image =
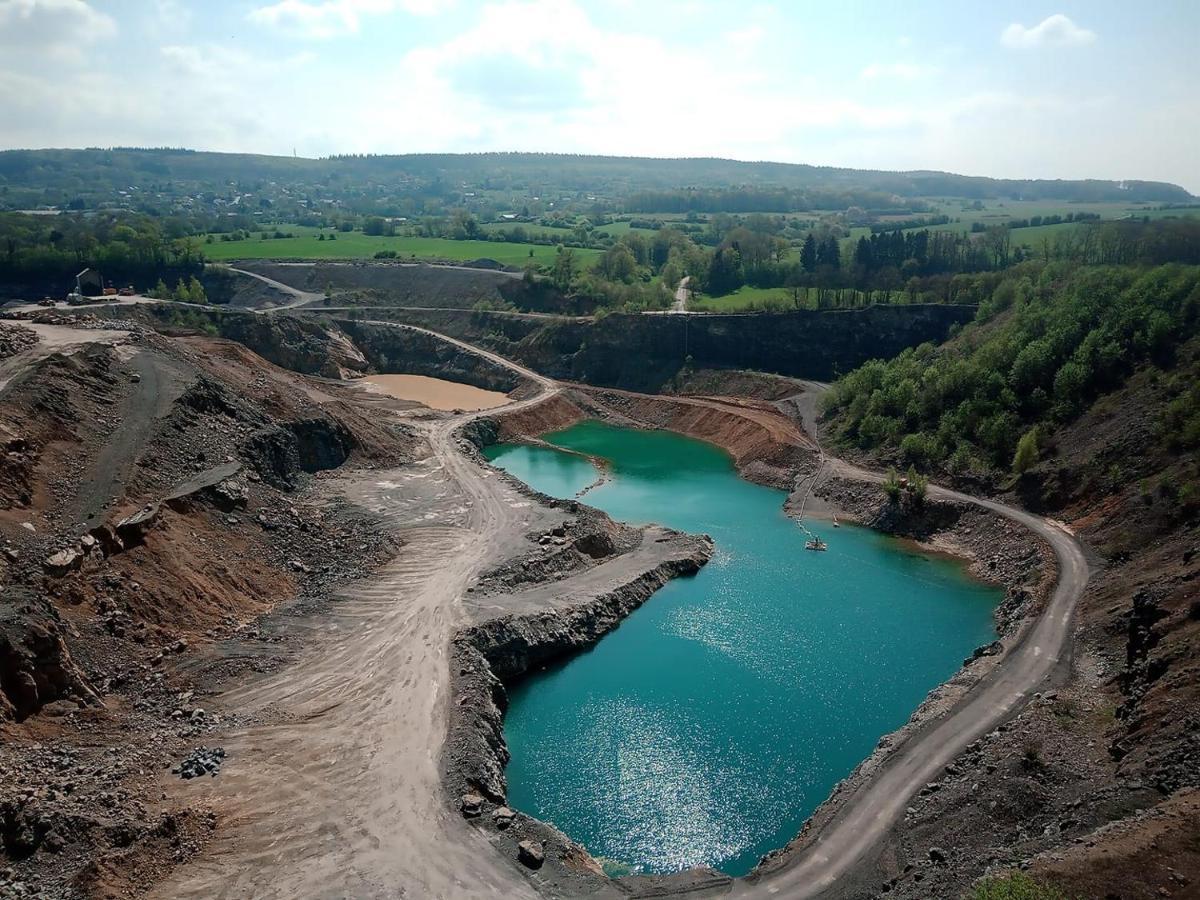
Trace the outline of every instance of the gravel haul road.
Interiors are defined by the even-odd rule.
[[[219,779],[198,779],[187,788],[219,805],[227,821],[214,847],[157,888],[159,897],[536,897],[536,885],[448,807],[440,780],[440,756],[449,717],[447,642],[465,618],[461,597],[474,577],[511,554],[513,538],[528,529],[531,513],[528,497],[460,452],[454,432],[482,412],[414,423],[428,444],[429,456],[419,465],[345,481],[346,495],[393,522],[406,544],[384,570],[346,587],[329,615],[311,624],[301,661],[226,694],[225,704],[259,723],[234,731],[225,741],[230,760]],[[818,897],[865,860],[902,815],[909,798],[970,743],[1008,717],[1069,658],[1073,608],[1088,579],[1088,566],[1077,541],[1058,525],[1010,507],[933,487],[933,494],[982,505],[1022,524],[1049,541],[1058,557],[1059,581],[1044,613],[999,665],[946,714],[913,733],[844,803],[813,839],[757,874],[727,887],[736,896]],[[556,383],[494,354],[425,329],[379,322],[431,334],[514,371],[537,388],[508,411],[538,404],[560,391]],[[830,458],[827,465],[843,475],[877,481],[882,477]],[[819,385],[810,384],[803,418],[811,436]],[[565,593],[573,589],[569,578],[556,585]]]

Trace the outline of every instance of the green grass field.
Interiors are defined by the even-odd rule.
[[[689,309],[712,312],[740,312],[766,308],[795,309],[791,291],[785,288],[757,288],[746,285],[729,294],[718,296],[701,295],[689,303]]]
[[[208,259],[215,261],[246,259],[371,259],[379,251],[392,250],[402,259],[440,259],[463,261],[485,258],[494,260],[508,266],[521,267],[531,261],[540,265],[552,263],[556,253],[556,246],[521,244],[493,241],[457,241],[437,238],[368,236],[358,232],[339,233],[336,240],[318,241],[316,229],[305,229],[298,226],[283,226],[278,230],[294,233],[297,237],[263,240],[256,238],[239,241],[222,242],[217,236],[212,244],[204,243],[202,249]],[[588,263],[599,254],[598,250],[574,249],[576,258]]]

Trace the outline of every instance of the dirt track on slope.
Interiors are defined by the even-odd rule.
[[[439,757],[446,731],[449,675],[446,653],[452,631],[463,619],[460,596],[484,568],[510,555],[517,537],[529,529],[536,509],[510,485],[466,459],[456,445],[455,431],[480,412],[421,424],[430,453],[421,465],[345,483],[346,496],[394,522],[405,545],[398,557],[373,577],[342,591],[330,618],[312,626],[315,632],[302,659],[276,676],[243,687],[221,698],[224,705],[268,721],[230,736],[224,743],[233,761],[221,778],[189,785],[194,800],[207,799],[221,811],[228,824],[212,852],[184,868],[155,892],[162,897],[276,897],[323,896],[532,897],[532,886],[447,808],[441,787]],[[538,392],[513,408],[535,404],[558,390],[550,381],[513,366]]]
[[[375,577],[348,588],[331,618],[315,625],[310,650],[298,665],[228,695],[224,701],[267,720],[226,740],[233,761],[219,780],[201,780],[187,789],[212,802],[232,825],[210,853],[181,870],[156,892],[163,897],[328,896],[516,897],[533,895],[537,885],[446,807],[437,760],[446,733],[448,669],[445,653],[449,634],[464,618],[461,596],[479,571],[512,555],[520,535],[544,512],[513,488],[466,457],[456,445],[455,431],[478,413],[421,424],[430,455],[422,465],[380,474],[369,483],[347,482],[346,495],[397,523],[408,542],[401,555]],[[736,895],[816,896],[831,890],[865,858],[901,816],[908,798],[961,749],[1014,712],[1030,694],[1063,668],[1069,653],[1072,609],[1087,579],[1087,565],[1073,537],[1051,523],[1012,508],[935,488],[932,493],[986,506],[1030,528],[1053,544],[1060,566],[1060,579],[1047,610],[994,671],[946,715],[914,733],[815,830],[751,878],[730,885]],[[559,393],[552,381],[461,341],[450,342],[509,367],[531,383],[532,394],[509,409],[525,410]],[[873,481],[880,477],[833,460],[839,474]],[[701,400],[686,404],[707,411],[730,408],[727,401]],[[570,580],[557,584],[564,593],[572,591]]]

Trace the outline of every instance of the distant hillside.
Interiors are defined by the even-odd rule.
[[[485,195],[512,202],[521,198],[589,202],[620,210],[631,196],[645,192],[738,189],[786,191],[797,209],[836,209],[854,205],[875,207],[926,197],[1111,202],[1189,203],[1195,199],[1180,186],[1150,181],[1048,180],[1004,180],[927,171],[889,172],[767,162],[745,162],[717,159],[660,159],[525,153],[423,154],[389,156],[342,156],[319,160],[164,149],[83,150],[17,150],[0,152],[0,208],[52,205],[85,208],[115,203],[141,207],[174,203],[182,197],[205,195],[235,199],[239,193],[253,192],[255,204],[298,199],[313,204],[334,202],[358,210],[413,197],[472,199]]]

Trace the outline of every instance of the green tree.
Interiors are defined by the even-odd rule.
[[[816,263],[819,268],[840,269],[841,262],[840,253],[840,245],[837,237],[830,233],[818,245],[816,249]]]
[[[900,484],[898,473],[895,468],[890,468],[883,485],[885,493],[889,500],[894,503],[898,502],[901,496],[902,488]]]
[[[800,257],[801,266],[805,272],[815,272],[817,265],[817,244],[814,235],[810,232],[806,237],[802,245]]]
[[[968,896],[969,900],[1066,900],[1066,895],[1054,888],[1040,884],[1024,873],[1015,872],[1005,877],[993,876],[984,879],[976,885]]]
[[[919,508],[924,505],[927,495],[928,479],[918,473],[911,464],[906,474],[906,489],[914,505]]]
[[[1020,475],[1025,473],[1037,463],[1039,454],[1037,429],[1035,426],[1025,433],[1019,440],[1014,458],[1012,467],[1015,474]]]
[[[740,252],[734,247],[719,248],[713,255],[708,270],[706,283],[708,291],[714,295],[720,295],[727,294],[742,286],[744,282],[744,274]]]
[[[578,271],[574,253],[572,249],[559,245],[557,249],[555,260],[551,273],[551,281],[557,288],[565,293],[571,289]]]

